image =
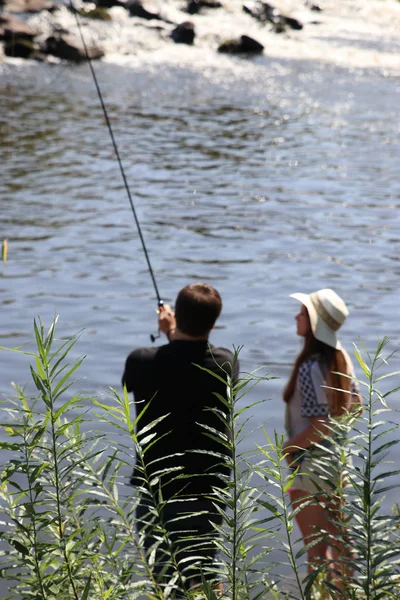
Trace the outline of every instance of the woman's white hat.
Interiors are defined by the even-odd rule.
[[[322,289],[310,294],[298,293],[291,294],[290,296],[300,301],[307,308],[310,320],[311,327],[314,337],[332,347],[337,349],[341,347],[340,343],[337,339],[336,332],[341,326],[349,314],[347,307],[343,300],[331,289]]]

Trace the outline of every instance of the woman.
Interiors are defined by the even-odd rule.
[[[322,289],[310,294],[295,293],[291,296],[303,304],[296,318],[298,335],[304,338],[304,345],[296,361],[283,395],[286,406],[286,424],[289,437],[284,447],[289,463],[297,470],[291,487],[289,491],[293,508],[299,508],[296,518],[305,544],[316,541],[307,551],[309,573],[320,566],[333,560],[333,568],[343,572],[344,560],[340,569],[340,559],[349,557],[351,553],[339,526],[340,516],[340,501],[337,491],[343,484],[344,469],[338,468],[339,461],[335,453],[336,446],[329,441],[332,431],[332,418],[347,414],[356,407],[360,408],[361,401],[351,360],[337,339],[336,332],[344,322],[349,313],[344,301],[331,289]],[[325,531],[337,538],[330,548],[326,537],[321,532]],[[335,583],[342,587],[339,581]]]

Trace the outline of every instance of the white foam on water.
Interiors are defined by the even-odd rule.
[[[194,23],[196,33],[195,46],[175,45],[170,38],[173,25],[156,20],[149,21],[129,16],[125,8],[117,7],[110,9],[112,22],[104,22],[80,17],[86,41],[101,44],[106,53],[105,61],[125,65],[136,65],[139,57],[142,63],[160,63],[189,65],[194,68],[213,66],[229,68],[230,57],[218,55],[216,51],[220,42],[246,34],[264,44],[264,58],[289,59],[317,61],[346,68],[377,69],[384,75],[400,75],[400,1],[393,0],[314,0],[322,8],[321,12],[312,11],[306,3],[293,0],[273,0],[272,4],[283,14],[297,18],[305,25],[301,31],[289,29],[284,33],[276,34],[268,24],[263,25],[242,10],[246,0],[223,0],[223,8],[204,10],[201,14],[190,15],[182,11],[186,0],[144,0],[144,6],[150,11],[158,13],[177,24],[189,19]],[[77,33],[76,17],[63,7],[52,15],[46,12],[31,17],[30,22],[43,30],[44,36],[50,33],[54,24]],[[81,2],[80,6],[90,8],[90,4]]]

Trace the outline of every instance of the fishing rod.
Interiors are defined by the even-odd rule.
[[[70,0],[70,7],[75,17],[78,29],[85,53],[95,85],[109,133],[117,159],[124,184],[128,197],[142,246],[149,271],[157,298],[159,309],[163,306],[164,302],[161,298],[156,281],[140,224],[133,201],[125,172],[120,155],[114,134],[97,77],[89,53],[83,34],[79,18],[78,10],[73,5],[72,0]],[[150,334],[150,338],[153,343],[160,335],[160,328],[157,335]]]

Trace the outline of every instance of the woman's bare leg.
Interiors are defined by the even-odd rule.
[[[350,559],[354,558],[354,551],[351,542],[346,535],[346,529],[341,508],[341,501],[337,498],[330,498],[325,495],[320,495],[307,499],[307,494],[300,490],[290,490],[290,495],[293,508],[304,506],[295,516],[306,545],[319,537],[321,538],[307,551],[308,567],[309,574],[322,565],[326,565],[329,569],[326,577],[342,592],[342,597],[346,599],[349,586],[349,579],[354,574],[348,563]],[[322,532],[326,532],[325,537]]]
[[[346,525],[344,517],[342,513],[342,500],[338,498],[327,498],[326,496],[320,499],[325,506],[326,516],[326,524],[325,528],[329,533],[332,538],[330,543],[331,547],[332,560],[331,564],[332,574],[331,578],[337,587],[342,592],[348,591],[349,580],[353,575],[353,571],[348,562],[355,557],[353,546],[351,541],[346,534]],[[343,598],[347,597],[343,594]]]
[[[322,532],[327,530],[326,525],[326,511],[316,498],[308,498],[308,494],[301,490],[289,490],[293,509],[301,507],[296,516],[296,521],[300,529],[305,545],[309,544],[310,542],[315,541],[312,547],[308,549],[307,553],[308,565],[308,572],[310,573],[323,564],[327,564],[330,558],[328,544]]]

